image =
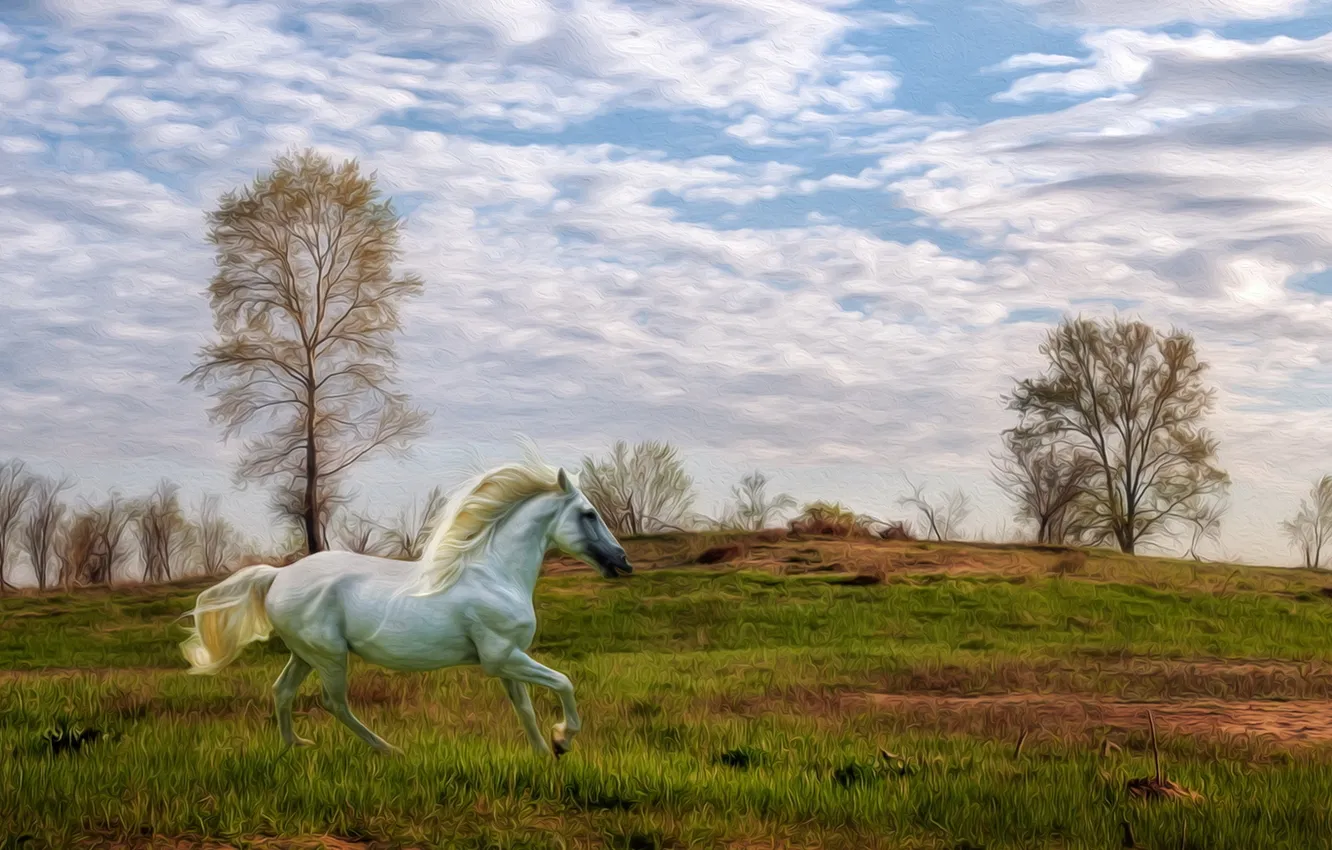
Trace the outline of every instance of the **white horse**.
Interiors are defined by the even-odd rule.
[[[500,678],[533,747],[544,756],[553,752],[538,728],[527,685],[539,685],[553,690],[562,702],[563,721],[554,727],[553,756],[565,754],[581,725],[570,678],[535,661],[527,653],[537,627],[532,598],[544,556],[553,547],[598,569],[607,579],[633,572],[624,550],[567,473],[533,459],[499,467],[470,481],[452,499],[418,562],[407,562],[340,551],[317,552],[283,568],[261,565],[244,568],[198,595],[191,636],[180,645],[193,673],[213,674],[235,659],[246,644],[278,633],[293,654],[273,687],[278,729],[287,746],[310,746],[293,731],[292,707],[300,685],[313,669],[320,674],[325,708],[370,745],[383,752],[399,752],[359,721],[347,704],[347,653],[393,670],[420,671],[478,663],[487,674]]]

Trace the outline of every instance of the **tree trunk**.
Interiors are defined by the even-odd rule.
[[[312,415],[307,426],[306,443],[305,498],[304,521],[308,555],[324,550],[319,527],[319,508],[317,486],[318,482],[317,455],[315,447],[313,420]]]

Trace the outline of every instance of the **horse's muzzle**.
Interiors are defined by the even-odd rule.
[[[608,578],[612,578],[632,574],[633,569],[626,556],[622,552],[615,555],[602,559],[602,566],[604,574]]]

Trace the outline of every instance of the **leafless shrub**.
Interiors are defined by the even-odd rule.
[[[151,582],[170,581],[173,577],[173,567],[179,568],[182,557],[190,548],[192,530],[182,511],[178,498],[179,486],[164,479],[160,481],[153,494],[143,501],[135,511],[144,581]]]
[[[740,483],[732,488],[733,503],[725,511],[716,524],[722,530],[758,531],[769,527],[779,519],[782,512],[796,507],[797,501],[787,493],[767,494],[768,477],[761,472],[755,471],[743,477]]]
[[[237,554],[239,546],[235,529],[221,516],[219,498],[211,493],[203,498],[199,511],[197,523],[197,535],[201,565],[206,575],[216,575],[224,571],[228,561]]]
[[[912,495],[899,500],[900,505],[916,508],[921,517],[923,525],[928,535],[937,541],[954,540],[960,536],[960,527],[971,512],[970,498],[959,490],[955,490],[942,501],[934,501],[926,496],[923,486],[913,486]]]
[[[67,480],[39,477],[35,479],[31,501],[21,529],[22,539],[39,589],[45,590],[52,579],[52,563],[59,530],[66,508],[60,501],[60,493],[71,485]]]
[[[910,523],[906,521],[898,520],[885,523],[883,528],[878,531],[878,537],[885,540],[896,541],[913,541],[917,539]]]
[[[104,504],[97,506],[86,506],[76,512],[70,525],[58,541],[56,550],[61,584],[68,588],[77,585],[104,585],[112,583],[128,555],[128,541],[125,533],[134,520],[133,506],[113,492]]]
[[[839,503],[816,501],[805,506],[799,515],[789,523],[790,530],[795,534],[846,537],[867,537],[872,535],[871,526],[876,522],[872,517],[857,513]]]
[[[379,524],[367,517],[348,509],[339,513],[335,526],[334,538],[343,550],[369,555],[380,556],[388,548],[383,538],[383,532]]]
[[[33,479],[23,462],[17,459],[0,464],[0,593],[12,586],[8,578],[13,567],[14,551],[11,545],[17,525],[24,513],[33,485]]]
[[[384,531],[384,538],[387,556],[407,560],[417,560],[422,556],[424,547],[446,506],[446,499],[441,488],[435,487],[429,493],[424,507],[419,513],[413,509],[406,509],[398,515],[394,524]]]
[[[1072,520],[1076,514],[1076,501],[1088,498],[1088,488],[1092,486],[1096,470],[1095,460],[1089,453],[1064,446],[1019,428],[1004,431],[1004,454],[995,459],[996,469],[995,480],[1018,504],[1018,517],[1036,528],[1036,543],[1067,543],[1074,532]]]
[[[615,443],[611,456],[605,460],[584,459],[579,486],[616,535],[631,535],[683,530],[689,519],[694,498],[693,481],[687,474],[675,448],[667,443],[651,441],[638,444],[631,451],[624,441]]]
[[[1215,541],[1219,539],[1221,522],[1228,508],[1228,500],[1223,496],[1218,498],[1208,499],[1197,499],[1185,506],[1182,516],[1190,532],[1190,544],[1185,556],[1199,562],[1203,560],[1198,550],[1203,542],[1209,540]]]
[[[1322,567],[1324,556],[1332,539],[1332,475],[1325,475],[1311,488],[1309,501],[1301,500],[1301,509],[1293,519],[1283,522],[1282,526],[1290,541],[1301,553],[1303,566],[1316,569]]]

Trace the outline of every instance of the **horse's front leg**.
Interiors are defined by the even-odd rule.
[[[556,693],[562,703],[563,721],[555,726],[552,744],[554,755],[559,757],[569,750],[572,739],[581,729],[581,721],[578,713],[572,684],[568,677],[537,662],[516,646],[511,644],[507,652],[495,654],[482,659],[482,666],[487,673],[509,680],[545,687]]]
[[[528,691],[528,684],[512,679],[503,678],[501,681],[510,700],[513,705],[531,745],[538,755],[551,755],[551,747],[541,734],[533,706]]]

